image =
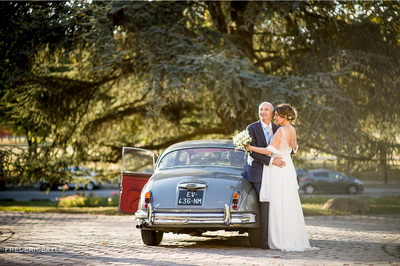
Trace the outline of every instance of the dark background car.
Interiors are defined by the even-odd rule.
[[[307,174],[307,170],[304,168],[296,168],[297,179],[298,183],[300,182],[300,178],[305,177]]]
[[[5,190],[6,186],[6,175],[5,171],[3,167],[3,162],[1,158],[0,159],[0,190]]]
[[[308,170],[306,175],[299,177],[299,183],[300,189],[304,190],[305,194],[312,194],[316,192],[346,193],[353,194],[362,192],[364,190],[364,186],[363,182],[355,178],[349,177],[342,173],[326,169],[315,169],[311,170]]]
[[[50,183],[45,180],[41,180],[39,184],[39,189],[43,191],[49,188],[54,190],[71,189],[84,189],[91,190],[96,189],[101,187],[101,184],[96,178],[97,173],[87,168],[79,166],[75,166],[73,167],[69,167],[62,170],[68,172],[68,175],[71,177],[69,181],[63,181],[59,183],[50,185]]]

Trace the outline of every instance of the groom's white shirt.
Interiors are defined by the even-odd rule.
[[[273,133],[272,124],[270,121],[269,125],[265,124],[260,118],[261,127],[262,125],[263,130],[267,127],[269,127],[270,130],[269,131],[271,135],[272,133],[271,137],[272,139]],[[248,156],[247,159],[248,164],[251,165],[252,165],[252,163],[254,159],[250,156]],[[274,158],[272,156],[268,165],[264,165],[267,166],[271,166]],[[266,142],[268,143],[268,141],[266,138]]]

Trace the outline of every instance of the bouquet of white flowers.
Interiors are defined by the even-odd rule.
[[[244,130],[240,132],[235,131],[235,132],[232,138],[233,138],[233,142],[235,146],[239,149],[245,149],[245,147],[251,143],[252,139],[247,129]]]

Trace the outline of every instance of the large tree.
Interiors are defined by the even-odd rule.
[[[1,95],[0,108],[2,124],[18,134],[26,135],[29,142],[29,150],[19,157],[21,166],[30,178],[36,179],[45,173],[64,165],[84,161],[118,161],[121,147],[126,145],[161,150],[170,144],[180,140],[210,137],[228,137],[236,129],[242,129],[249,123],[257,119],[257,105],[265,99],[273,103],[290,102],[299,111],[298,141],[303,151],[312,149],[337,156],[347,162],[379,162],[383,169],[399,152],[400,76],[398,64],[400,57],[400,5],[398,1],[349,2],[331,1],[316,2],[312,1],[252,1],[102,2],[34,2],[2,2],[0,11],[2,27],[0,47]]]

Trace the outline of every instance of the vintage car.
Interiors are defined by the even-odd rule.
[[[164,232],[183,233],[193,235],[200,235],[207,231],[225,230],[248,234],[250,246],[259,246],[261,241],[258,196],[251,184],[243,176],[246,155],[244,151],[236,149],[231,140],[200,140],[198,141],[188,141],[175,144],[166,149],[155,162],[154,173],[149,173],[129,170],[128,164],[135,162],[130,154],[135,151],[145,152],[141,149],[123,147],[122,174],[119,211],[123,213],[135,213],[135,217],[138,222],[137,228],[141,230],[142,239],[145,245],[160,245]],[[144,164],[143,159],[139,159],[135,164]],[[147,153],[152,155],[151,150]]]

